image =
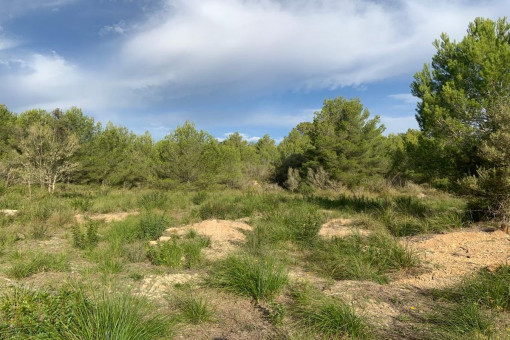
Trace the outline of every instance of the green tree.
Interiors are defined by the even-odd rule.
[[[276,166],[275,175],[275,180],[280,184],[286,183],[289,179],[290,173],[292,178],[289,183],[293,183],[289,186],[294,187],[299,175],[297,172],[308,159],[308,157],[313,148],[309,134],[306,133],[299,129],[299,126],[304,126],[302,122],[298,127],[294,128],[290,132],[277,147],[279,154],[279,158]]]
[[[175,180],[181,183],[199,183],[204,184],[213,179],[214,175],[215,158],[217,155],[215,148],[217,144],[216,139],[202,130],[198,131],[193,123],[186,121],[183,126],[178,126],[175,131],[167,136],[156,144],[156,158],[159,164],[159,177]]]
[[[313,148],[310,159],[304,166],[317,169],[321,166],[327,171],[333,180],[339,181],[350,186],[360,184],[364,179],[375,176],[381,176],[387,171],[389,159],[385,148],[386,140],[382,133],[385,127],[380,124],[378,115],[369,120],[370,113],[362,104],[359,99],[346,99],[340,96],[334,99],[325,100],[322,110],[316,113],[313,122],[313,127],[309,132]]]
[[[431,66],[425,65],[422,71],[415,74],[415,79],[411,86],[413,95],[421,99],[417,106],[417,119],[425,138],[433,139],[436,147],[434,155],[428,160],[441,156],[448,161],[442,169],[453,181],[467,174],[475,174],[478,167],[485,166],[484,161],[479,152],[479,148],[493,132],[491,118],[488,113],[490,107],[502,97],[507,97],[510,89],[510,73],[507,68],[510,63],[510,26],[505,17],[496,21],[488,19],[478,18],[469,25],[466,36],[459,42],[450,40],[447,34],[442,34],[441,39],[433,42],[437,51],[432,60]]]

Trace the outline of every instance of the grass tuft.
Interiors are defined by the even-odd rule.
[[[209,281],[212,286],[224,288],[228,290],[251,298],[257,301],[263,299],[271,299],[283,289],[288,282],[287,274],[283,266],[277,262],[275,258],[270,256],[256,257],[246,255],[234,256],[232,255],[217,263],[210,276]]]

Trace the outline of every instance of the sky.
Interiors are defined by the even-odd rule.
[[[340,96],[360,99],[373,115],[379,115],[387,133],[405,132],[409,128],[417,128],[415,117],[416,98],[411,95],[409,86],[415,73],[430,61],[435,51],[432,42],[444,32],[457,41],[465,35],[468,23],[480,16],[493,19],[510,14],[510,1],[438,0],[151,0],[0,0],[0,102],[18,114],[33,107],[50,110],[75,106],[102,123],[110,121],[139,133],[149,131],[156,139],[160,139],[188,120],[220,139],[235,131],[242,133],[247,140],[253,141],[267,133],[279,142],[299,122],[312,120],[315,111],[320,110],[324,99]]]

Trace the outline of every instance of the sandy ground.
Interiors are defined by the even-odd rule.
[[[485,232],[481,230],[470,230],[468,231],[460,231],[443,234],[410,237],[405,241],[408,246],[420,255],[427,272],[413,277],[404,278],[391,283],[391,285],[408,286],[421,289],[438,288],[456,283],[464,276],[485,267],[492,268],[502,264],[510,263],[510,235],[500,230]]]
[[[321,230],[319,231],[319,235],[326,238],[339,237],[343,237],[351,235],[355,233],[358,233],[362,235],[367,235],[371,233],[371,231],[364,229],[362,229],[352,225],[354,221],[351,219],[341,218],[337,218],[339,219],[334,219],[323,224]]]
[[[182,236],[193,230],[199,234],[209,237],[211,241],[211,247],[204,249],[205,256],[209,259],[216,259],[225,257],[231,252],[236,249],[237,246],[245,241],[245,235],[242,231],[248,231],[253,230],[251,226],[243,222],[239,221],[219,220],[213,219],[211,220],[207,220],[194,224],[181,227],[172,228],[168,228],[162,237],[160,237],[159,242],[169,241],[171,235],[177,235]]]
[[[89,215],[79,214],[75,215],[75,218],[78,223],[84,223],[87,219],[96,220],[103,220],[108,223],[110,222],[121,221],[125,219],[129,216],[137,215],[140,213],[136,211],[132,211],[130,212],[119,212],[113,213],[97,214]]]

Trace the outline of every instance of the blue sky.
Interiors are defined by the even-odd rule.
[[[32,108],[55,109],[77,106],[100,122],[112,121],[139,133],[149,130],[157,140],[188,119],[218,138],[237,130],[253,141],[267,132],[278,141],[299,122],[313,119],[313,111],[320,109],[324,99],[338,96],[359,97],[372,114],[380,115],[389,132],[400,132],[417,127],[414,117],[415,100],[410,94],[409,86],[413,76],[435,54],[431,43],[444,31],[457,40],[464,36],[468,23],[478,16],[496,18],[510,14],[510,2],[506,0],[483,1],[465,0],[437,1],[397,0],[130,0],[0,0],[0,101],[13,111],[20,112]]]

